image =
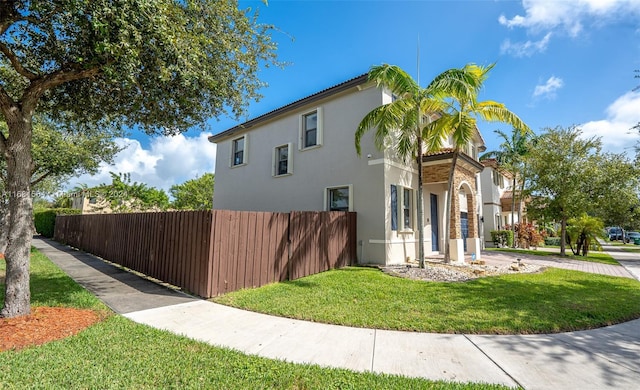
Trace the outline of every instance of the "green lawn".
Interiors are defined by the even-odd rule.
[[[582,261],[595,262],[616,265],[620,264],[608,254],[603,252],[589,252],[587,256],[576,256],[572,254],[571,249],[567,247],[566,252],[567,256],[562,258],[565,258]],[[536,250],[532,250],[509,248],[485,248],[485,251],[518,253],[525,255],[550,256],[560,257],[558,250],[545,250],[543,247]]]
[[[94,389],[148,389],[165,388],[188,389],[440,389],[504,389],[500,386],[480,384],[458,384],[367,373],[356,373],[345,370],[321,368],[317,366],[294,364],[246,355],[235,351],[219,348],[135,323],[118,315],[108,315],[105,321],[92,326],[72,337],[19,351],[0,351],[0,380],[0,389],[57,388]],[[109,310],[91,294],[76,284],[40,253],[35,251],[31,262],[33,305],[78,307],[104,311]],[[0,274],[4,273],[4,261],[0,261]],[[4,285],[0,284],[0,296],[3,300]]]
[[[313,321],[360,327],[414,331],[448,333],[511,334],[548,333],[594,328],[640,318],[640,282],[634,279],[620,278],[552,268],[538,274],[517,274],[483,278],[465,282],[451,283],[415,281],[387,275],[376,269],[355,267],[331,271],[288,282],[234,292],[214,299],[215,302],[270,314]]]

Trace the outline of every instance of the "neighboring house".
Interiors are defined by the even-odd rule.
[[[209,141],[217,144],[215,209],[285,212],[293,210],[332,210],[357,212],[358,263],[400,264],[417,258],[417,162],[407,165],[398,159],[392,146],[381,152],[375,147],[372,130],[362,140],[362,158],[357,155],[354,144],[355,131],[362,118],[374,108],[392,101],[393,95],[369,82],[365,74],[304,98],[209,137]],[[479,174],[484,167],[478,161],[478,152],[484,150],[484,141],[478,131],[470,143],[460,154],[454,177],[455,199],[450,227],[451,261],[462,261],[473,254],[480,259],[481,242],[478,234],[481,230]],[[423,155],[425,247],[426,257],[444,253],[445,206],[453,149]]]
[[[97,195],[91,194],[91,190],[88,190],[73,194],[72,199],[72,203],[71,208],[81,210],[81,214],[102,214],[111,213],[110,203],[103,198]]]
[[[525,211],[524,202],[520,202],[516,200],[512,221],[513,185],[513,175],[505,170],[501,169],[496,159],[487,159],[482,161],[484,168],[480,175],[482,192],[483,205],[482,212],[484,219],[484,241],[486,247],[495,247],[490,232],[494,230],[501,230],[515,223],[519,223],[519,215],[524,219]]]

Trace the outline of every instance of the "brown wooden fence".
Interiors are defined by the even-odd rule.
[[[151,277],[177,286],[203,297],[210,297],[249,287],[258,287],[269,283],[294,279],[351,264],[356,258],[356,214],[344,212],[302,212],[280,213],[209,210],[154,213],[75,215],[57,216],[54,237],[59,242],[72,246]]]

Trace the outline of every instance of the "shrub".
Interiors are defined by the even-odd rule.
[[[34,223],[37,234],[38,233],[45,237],[52,238],[54,234],[55,228],[55,220],[57,215],[65,215],[80,214],[81,210],[76,209],[58,208],[56,209],[46,209],[36,210],[34,213]]]
[[[544,240],[544,244],[547,246],[560,246],[560,237],[546,237]]]
[[[530,223],[525,224],[515,224],[515,228],[518,241],[518,247],[528,249],[532,246],[537,247],[543,242],[543,238],[546,234],[546,232],[539,232],[535,226]]]
[[[496,247],[500,247],[507,246],[509,247],[513,245],[513,232],[510,230],[494,230],[490,232],[493,242]]]

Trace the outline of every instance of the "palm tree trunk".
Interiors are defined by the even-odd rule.
[[[418,166],[418,177],[417,202],[418,246],[418,257],[420,269],[425,267],[424,256],[424,222],[423,199],[423,183],[422,160],[422,138],[418,136],[418,145],[419,155],[417,160]]]
[[[512,185],[512,195],[511,216],[511,224],[513,235],[513,241],[512,245],[515,249],[517,245],[517,240],[515,222],[514,215],[515,217],[515,196],[516,178],[515,173],[514,173]]]
[[[449,263],[451,259],[450,258],[450,227],[452,215],[451,206],[454,200],[453,196],[454,184],[454,174],[459,152],[457,148],[456,148],[453,153],[451,168],[449,173],[448,184],[448,194],[446,198],[445,207],[445,248],[444,259],[445,263]]]

